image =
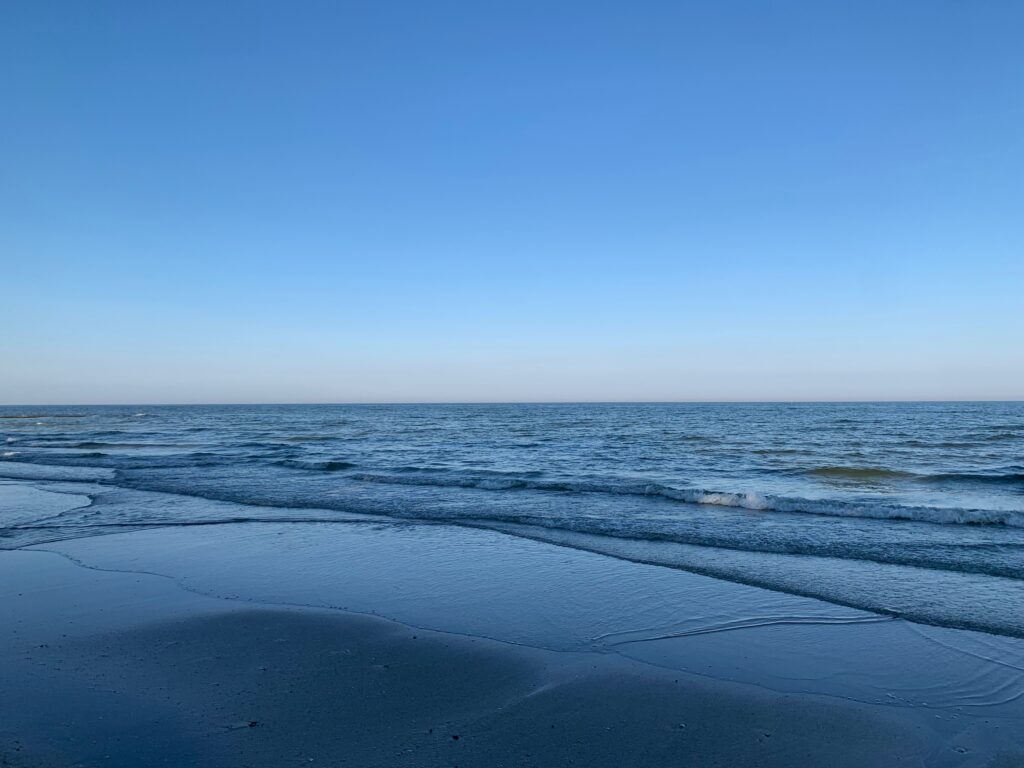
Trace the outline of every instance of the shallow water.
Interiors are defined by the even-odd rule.
[[[330,520],[368,514],[487,527],[623,558],[658,563],[930,623],[1024,636],[1024,403],[867,404],[737,404],[120,407],[0,408],[1,477],[28,478],[38,490],[89,497],[93,503],[33,516],[0,515],[0,546],[13,547],[146,525],[190,525],[232,520]]]
[[[191,526],[41,545],[89,568],[165,575],[198,594],[259,603],[325,607],[383,616],[408,625],[558,651],[614,653],[670,668],[768,687],[780,691],[838,696],[867,703],[932,709],[950,716],[983,707],[985,717],[1020,718],[1024,701],[1024,671],[1020,639],[929,627],[774,591],[723,582],[669,568],[636,565],[589,552],[567,550],[490,531],[401,522],[351,521],[347,524],[224,524],[201,530]]]

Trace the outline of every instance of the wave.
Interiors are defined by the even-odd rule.
[[[34,414],[0,415],[0,419],[5,420],[33,419],[48,418],[86,418],[88,414],[55,414],[37,413]]]
[[[871,467],[824,466],[800,471],[800,473],[805,475],[829,478],[863,480],[899,479],[916,477],[914,473],[905,471]]]
[[[107,453],[95,450],[76,450],[74,446],[66,445],[56,445],[55,449],[47,447],[46,450],[45,459],[51,464],[59,466],[64,462],[68,462],[72,465],[77,462],[84,459],[102,459],[108,457]],[[27,453],[25,463],[36,463],[34,459],[39,455],[33,456]],[[39,447],[28,444],[24,444],[26,448]],[[59,449],[66,449],[73,452],[68,452],[62,451]]]
[[[790,517],[777,526],[762,524],[774,510],[784,508],[787,502],[810,503],[806,500],[763,499],[769,504],[762,513],[710,512],[716,506],[735,506],[735,494],[717,494],[695,489],[672,489],[679,495],[703,494],[709,507],[671,507],[658,502],[644,510],[642,498],[630,505],[628,496],[610,506],[585,497],[563,503],[554,497],[508,496],[507,503],[469,494],[462,500],[399,494],[339,491],[355,473],[323,475],[323,484],[304,476],[266,478],[267,483],[247,481],[254,475],[240,474],[233,483],[204,483],[195,475],[119,473],[100,489],[101,499],[88,515],[59,525],[0,533],[0,538],[9,537],[12,546],[97,534],[141,527],[252,522],[334,522],[340,515],[370,517],[379,520],[450,524],[490,529],[633,560],[675,567],[797,594],[808,594],[851,605],[878,595],[833,597],[812,576],[780,581],[754,567],[765,558],[789,557],[795,569],[809,556],[830,558],[833,563],[877,563],[946,572],[1020,579],[1024,565],[1024,540],[1020,531],[953,531],[936,527],[892,529],[882,524],[854,524],[824,518],[818,523]],[[56,467],[0,462],[0,472],[64,480],[73,478]],[[903,509],[897,514],[858,515],[818,506],[813,511],[825,515],[893,517],[937,522],[937,511]],[[448,477],[463,486],[469,481],[507,484],[515,477]],[[989,522],[956,510],[942,510],[947,522]],[[586,494],[601,485],[622,489],[639,483],[559,483],[587,488]],[[230,502],[245,508],[195,505],[184,497]],[[401,476],[400,486],[417,484],[412,476]],[[745,558],[727,568],[722,558]],[[1017,514],[1016,527],[1024,529],[1024,515]],[[139,491],[160,496],[134,496]],[[531,483],[520,477],[521,488]]]
[[[1024,513],[1011,511],[876,504],[862,504],[837,500],[792,498],[740,492],[727,492],[693,488],[677,488],[656,483],[631,483],[588,481],[549,481],[518,478],[428,476],[420,475],[393,475],[374,473],[356,473],[349,476],[352,480],[384,484],[451,487],[498,491],[519,489],[568,493],[655,497],[688,504],[717,507],[729,507],[761,512],[774,512],[859,518],[903,520],[940,524],[1001,525],[1024,528]]]
[[[1024,433],[1008,430],[1002,430],[989,433],[981,432],[967,433],[964,437],[982,442],[997,442],[1018,440],[1024,437]]]
[[[87,441],[58,446],[76,449],[132,448],[157,448],[180,447],[193,447],[195,444],[167,443],[154,443],[156,442],[144,443],[91,441]]]
[[[40,464],[18,461],[2,461],[0,465],[0,478],[19,480],[70,481],[95,481],[112,479],[115,473],[113,469],[97,467]]]
[[[338,460],[312,461],[296,460],[280,460],[272,463],[276,466],[313,471],[330,472],[342,471],[355,468],[357,465],[350,462]]]
[[[410,466],[392,467],[385,471],[359,471],[359,464],[341,459],[311,460],[288,458],[272,462],[273,466],[315,473],[342,473],[345,480],[374,484],[470,489],[493,492],[518,491],[570,494],[595,494],[628,497],[642,497],[705,507],[724,507],[763,513],[805,514],[837,517],[911,521],[936,524],[995,525],[1024,528],[1024,511],[902,504],[884,500],[876,502],[764,494],[755,492],[672,486],[652,481],[599,477],[585,477],[574,479],[543,479],[538,471],[510,472],[487,470],[447,471],[437,467]],[[812,472],[825,477],[852,477],[856,479],[889,479],[894,477],[915,482],[960,482],[1008,484],[1024,483],[1024,473],[1019,466],[1004,467],[989,473],[958,473],[919,475],[882,468],[829,466],[795,471]],[[102,451],[52,455],[46,456],[52,463],[76,465],[91,459],[111,469],[167,469],[212,466],[237,462],[240,457],[200,451],[181,456],[150,458],[140,461],[112,460]],[[3,458],[16,463],[28,458],[9,451]]]
[[[24,466],[41,466],[106,470],[111,471],[142,470],[194,469],[224,465],[239,462],[239,457],[204,451],[154,456],[146,454],[137,456],[99,451],[82,451],[62,452],[48,452],[42,455],[28,452],[17,452],[4,460],[11,464],[20,464]],[[58,446],[63,449],[69,446]]]
[[[119,514],[113,519],[61,522],[61,527],[132,525],[162,527],[197,524],[210,525],[244,522],[333,522],[354,519],[395,524],[445,524],[508,531],[508,526],[547,531],[546,535],[596,537],[608,541],[631,542],[629,546],[652,545],[657,547],[676,545],[757,555],[786,555],[827,557],[847,561],[869,562],[1020,579],[1024,569],[1024,542],[963,544],[950,551],[942,547],[895,549],[849,538],[822,541],[811,538],[751,538],[727,525],[719,529],[680,529],[665,525],[665,519],[576,515],[543,515],[523,510],[480,507],[459,510],[444,506],[378,505],[367,499],[336,498],[276,499],[235,490],[179,489],[171,491],[129,486],[125,489],[163,497],[155,516],[144,511],[150,504],[131,504],[132,514]],[[195,506],[186,515],[166,514],[184,498],[194,498],[246,508],[247,512],[225,508],[222,514],[204,508],[194,516]],[[169,507],[166,501],[172,496],[175,500]],[[28,530],[24,524],[15,528]]]
[[[1024,467],[1007,468],[1003,471],[969,473],[944,473],[925,476],[926,480],[934,482],[964,482],[994,484],[1024,484]]]
[[[837,466],[824,466],[801,470],[782,470],[781,474],[796,474],[813,477],[847,480],[873,481],[892,480],[906,480],[927,483],[939,483],[952,482],[1005,484],[1024,483],[1024,467],[1016,466],[998,468],[987,471],[969,472],[921,473],[877,467]]]

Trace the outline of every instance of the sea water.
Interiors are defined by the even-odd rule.
[[[490,529],[614,557],[687,570],[927,623],[1024,637],[1024,403],[782,403],[778,404],[584,404],[0,407],[0,492],[17,484],[62,495],[65,499],[51,509],[21,493],[22,503],[0,504],[0,548],[146,527],[211,525],[230,521],[317,522],[318,535],[330,536],[330,524],[368,515]]]

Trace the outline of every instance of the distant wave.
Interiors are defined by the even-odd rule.
[[[272,463],[277,466],[313,471],[330,472],[334,472],[347,470],[355,468],[357,465],[350,462],[338,460],[315,461],[301,460],[283,460]]]
[[[57,445],[56,449],[67,449],[67,452],[48,448],[45,457],[47,464],[55,466],[68,465],[74,465],[85,459],[100,459],[108,457],[107,453],[95,450],[74,450],[73,446]],[[27,452],[20,454],[24,458],[18,458],[19,462],[23,461],[27,464],[35,464],[37,457]],[[27,448],[35,447],[28,444],[19,444]]]
[[[865,480],[910,478],[915,477],[914,473],[883,468],[867,467],[824,466],[801,471],[802,474],[830,478]]]
[[[946,473],[926,476],[927,480],[939,482],[946,481],[956,481],[998,484],[1024,484],[1024,467],[1009,468],[1003,472],[981,473]]]
[[[998,468],[990,471],[923,474],[907,471],[876,467],[838,466],[824,466],[803,470],[782,470],[787,474],[792,473],[815,477],[849,480],[871,481],[894,480],[910,480],[920,482],[961,482],[1007,484],[1024,483],[1024,467],[1017,466]]]
[[[964,436],[984,442],[996,442],[1021,439],[1024,435],[1024,433],[1016,432],[1015,431],[1001,431],[990,434],[981,434],[973,433]]]
[[[30,414],[0,415],[0,419],[7,420],[31,419],[50,418],[85,418],[87,414],[60,414],[32,413]]]
[[[117,448],[156,448],[179,447],[192,447],[193,444],[155,443],[106,442],[102,441],[86,441],[59,446],[76,449],[94,449]]]

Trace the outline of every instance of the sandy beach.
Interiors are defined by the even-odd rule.
[[[414,628],[380,619],[323,610],[250,605],[192,595],[157,577],[99,573],[82,569],[51,553],[4,553],[4,614],[10,618],[4,644],[3,759],[10,766],[125,765],[439,765],[485,766],[636,765],[886,765],[920,761],[928,750],[919,730],[867,708],[773,693],[748,686],[732,685],[593,654],[562,654]]]
[[[377,521],[342,524],[236,524],[147,530],[58,542],[0,553],[0,670],[0,766],[266,766],[299,765],[406,766],[761,766],[1021,766],[1020,702],[988,700],[980,717],[967,697],[1015,691],[1022,671],[965,653],[963,643],[947,655],[907,623],[669,569],[642,565],[489,532],[434,525],[391,525]],[[789,619],[754,621],[752,611],[769,609],[788,609]],[[942,641],[974,634],[931,628]],[[555,567],[563,574],[557,590],[549,579]]]

